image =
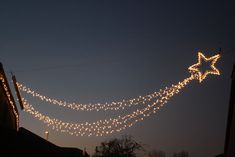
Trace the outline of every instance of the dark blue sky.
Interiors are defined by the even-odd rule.
[[[11,71],[16,74],[18,81],[46,95],[70,101],[91,102],[108,102],[125,98],[130,98],[153,92],[182,80],[190,75],[187,69],[190,65],[196,63],[198,50],[204,52],[207,56],[214,55],[221,46],[224,51],[235,48],[235,21],[234,2],[216,1],[187,1],[183,2],[167,1],[77,1],[16,1],[0,2],[0,59],[7,72]],[[230,77],[233,64],[235,60],[235,52],[225,53],[217,65],[221,72],[222,76],[210,76],[200,84],[195,80],[175,97],[157,114],[120,133],[104,137],[75,137],[57,132],[52,130],[26,113],[20,111],[20,125],[44,137],[44,130],[50,131],[49,140],[61,146],[70,146],[82,148],[86,147],[89,153],[93,153],[94,149],[100,142],[114,137],[118,138],[125,134],[134,136],[136,140],[146,144],[148,148],[166,151],[169,156],[174,152],[184,150],[189,151],[191,157],[204,157],[213,156],[223,151],[230,87]],[[53,107],[45,103],[34,107],[42,112],[63,120],[76,122],[91,121],[113,116],[112,112],[91,113],[75,112],[57,107]],[[33,99],[31,103],[37,103]]]

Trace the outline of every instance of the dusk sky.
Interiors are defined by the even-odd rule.
[[[131,135],[139,142],[145,144],[148,151],[153,149],[165,151],[169,157],[175,152],[185,150],[189,152],[190,157],[211,157],[223,152],[231,81],[230,77],[235,59],[235,52],[231,50],[235,48],[235,4],[231,1],[207,1],[203,0],[191,1],[163,1],[137,0],[105,1],[101,0],[91,1],[80,1],[76,0],[66,1],[0,1],[0,60],[3,64],[9,80],[11,79],[10,71],[15,74],[19,82],[47,96],[72,102],[92,103],[117,101],[151,93],[172,85],[190,76],[188,67],[197,62],[197,53],[201,50],[207,57],[217,54],[221,46],[222,50],[221,57],[216,66],[221,72],[221,76],[209,75],[201,84],[195,79],[179,93],[172,98],[160,111],[131,127],[119,133],[115,133],[102,137],[72,136],[68,134],[58,132],[47,126],[19,108],[20,116],[20,126],[25,128],[44,138],[44,132],[49,130],[49,140],[57,145],[65,147],[76,147],[82,149],[86,148],[89,154],[93,154],[96,147],[100,142],[114,138],[120,138],[124,135]],[[75,111],[43,102],[29,96],[29,102],[38,110],[44,114],[69,122],[92,122],[98,120],[127,114],[136,108],[114,112],[109,111],[89,112]]]

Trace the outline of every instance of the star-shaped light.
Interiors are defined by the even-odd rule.
[[[196,73],[199,80],[199,82],[201,82],[206,78],[208,74],[220,75],[220,71],[215,67],[215,64],[217,61],[221,56],[222,55],[218,54],[208,58],[204,56],[206,55],[202,54],[204,53],[198,52],[198,61],[197,63],[192,65],[188,68],[190,72]],[[204,74],[201,70],[200,72],[200,67],[202,64],[202,62],[210,62],[210,69],[205,71]]]

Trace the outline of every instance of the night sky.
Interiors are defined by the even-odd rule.
[[[195,80],[191,83],[177,95],[172,98],[162,110],[139,123],[121,132],[103,137],[78,137],[54,131],[27,113],[20,111],[20,126],[24,127],[44,138],[44,132],[49,130],[49,140],[57,145],[67,147],[76,147],[82,149],[86,148],[89,154],[93,154],[96,146],[102,141],[114,138],[119,138],[123,135],[131,135],[138,141],[145,144],[147,150],[164,150],[169,157],[175,152],[183,150],[189,151],[190,157],[204,157],[215,156],[223,151],[231,81],[230,77],[235,59],[235,52],[230,50],[235,48],[235,4],[231,1],[206,1],[202,0],[181,2],[171,1],[151,1],[147,0],[119,1],[80,1],[76,0],[66,1],[0,1],[0,59],[10,80],[10,71],[15,74],[18,81],[47,96],[73,102],[93,103],[100,102],[111,102],[143,95],[154,92],[177,83],[190,76],[188,67],[197,62],[197,52],[202,51],[207,57],[216,54],[221,46],[222,50],[222,57],[216,65],[221,71],[221,76],[210,75],[201,83]],[[87,112],[75,111],[51,105],[34,99],[30,99],[35,108],[43,113],[62,120],[72,122],[96,121],[98,119],[110,118],[120,114],[125,114],[126,110],[116,113],[110,112]]]

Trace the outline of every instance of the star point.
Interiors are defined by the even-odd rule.
[[[200,81],[198,82],[202,82],[207,76],[207,75],[211,74],[216,75],[220,75],[220,71],[215,67],[215,65],[217,61],[221,56],[220,54],[215,55],[210,57],[206,57],[202,52],[198,52],[198,61],[197,63],[192,65],[188,68],[191,73],[196,74],[197,77],[196,78]],[[202,62],[210,62],[210,69],[205,71],[206,72],[202,72],[200,69],[201,65],[202,67]]]

